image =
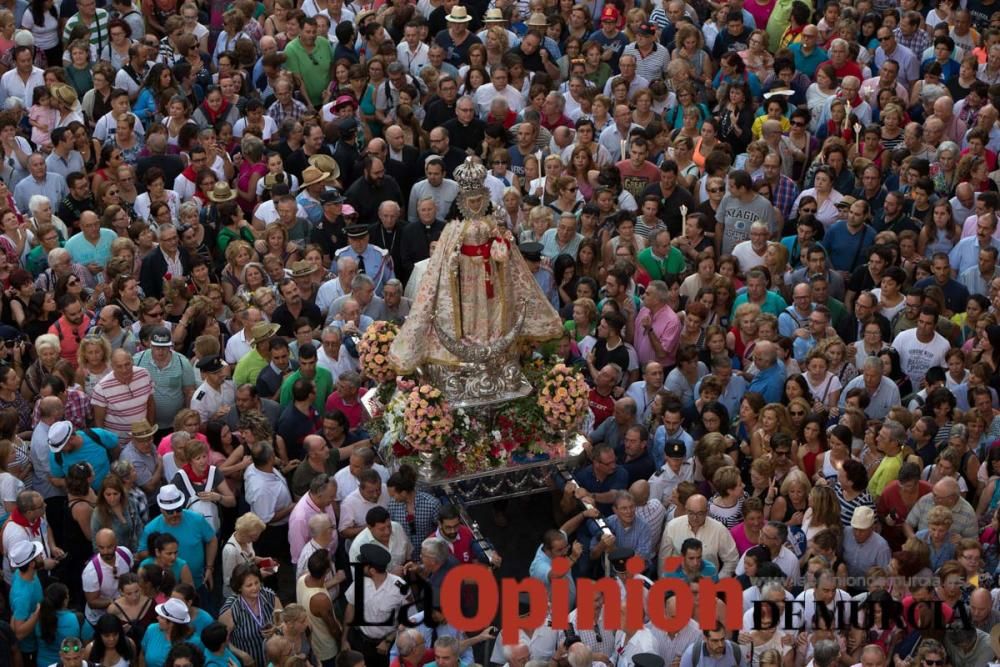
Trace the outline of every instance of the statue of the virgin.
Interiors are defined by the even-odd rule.
[[[409,315],[391,348],[390,359],[402,375],[420,371],[442,390],[455,407],[497,403],[530,393],[531,389],[517,366],[518,342],[540,342],[558,337],[563,329],[560,317],[545,297],[498,213],[489,214],[489,192],[485,186],[486,168],[470,157],[453,174],[459,186],[458,207],[462,216],[446,225],[423,277]]]

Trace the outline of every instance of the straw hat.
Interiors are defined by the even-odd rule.
[[[237,193],[231,189],[228,183],[224,181],[220,181],[215,184],[210,192],[206,195],[209,200],[215,203],[219,203],[231,201],[237,197]]]
[[[50,89],[51,95],[64,105],[68,107],[73,111],[79,111],[81,107],[76,91],[70,86],[66,84],[57,84]]]
[[[330,174],[319,169],[313,166],[310,166],[303,170],[302,176],[303,182],[299,190],[303,190],[310,186],[327,180],[330,178]]]
[[[265,342],[275,336],[280,328],[280,325],[266,322],[260,322],[254,326],[251,332],[251,347],[255,347],[261,343]]]
[[[157,427],[152,425],[145,419],[141,419],[131,424],[131,435],[133,439],[140,438],[150,438],[154,436],[157,431]]]
[[[504,17],[501,9],[497,8],[492,8],[487,10],[484,17],[484,23],[489,23],[496,22],[501,23],[506,21]]]
[[[309,165],[329,174],[328,179],[339,180],[341,174],[339,165],[334,158],[328,155],[320,153],[312,156],[307,160]]]
[[[465,6],[457,5],[452,8],[451,13],[445,17],[447,22],[462,23],[470,22],[473,19],[468,15],[468,11]]]
[[[529,27],[535,27],[546,28],[548,24],[545,14],[540,12],[536,12],[531,14],[525,25]]]
[[[315,272],[316,268],[312,263],[306,260],[300,260],[293,263],[291,269],[291,274],[293,278],[304,277],[312,275]]]

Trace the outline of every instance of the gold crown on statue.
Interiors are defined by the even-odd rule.
[[[469,194],[478,193],[483,191],[487,173],[486,167],[470,156],[466,158],[465,162],[454,169],[454,179],[457,183],[461,192]]]

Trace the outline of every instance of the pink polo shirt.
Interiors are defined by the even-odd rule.
[[[681,330],[681,323],[676,313],[669,306],[665,305],[654,314],[646,307],[640,308],[635,321],[635,347],[641,367],[652,360],[660,363],[666,368],[675,364],[676,353]],[[666,354],[658,358],[650,340],[649,336],[657,336]],[[652,327],[648,332],[641,324],[646,316],[650,316]]]
[[[310,541],[311,537],[308,522],[311,517],[322,512],[311,499],[311,495],[307,492],[297,503],[289,516],[288,529],[288,535],[292,562],[297,564],[298,558],[304,546]],[[335,513],[331,504],[324,511],[331,520],[334,527],[332,540],[328,548],[332,554],[336,550],[338,537],[336,528],[337,520]]]

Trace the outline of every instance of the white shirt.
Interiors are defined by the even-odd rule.
[[[278,471],[267,472],[261,471],[254,465],[247,468],[244,475],[245,487],[245,497],[250,506],[252,511],[266,523],[270,523],[275,514],[292,503],[292,498],[287,483],[282,475]],[[287,516],[272,525],[286,525],[288,521]]]
[[[409,560],[413,548],[402,525],[397,522],[393,521],[388,548],[391,558],[389,568],[393,569],[401,566]],[[362,532],[357,535],[354,539],[348,552],[350,562],[358,562],[361,547],[367,544],[374,543],[385,548],[383,544],[376,541],[370,529],[366,527]],[[348,596],[348,600],[353,599]]]
[[[276,122],[270,116],[264,115],[263,120],[264,125],[263,130],[263,141],[268,142],[278,130]],[[233,136],[237,138],[242,138],[247,125],[245,117],[240,117],[233,126]]]
[[[50,553],[47,541],[48,522],[42,516],[39,535],[29,536],[28,529],[8,520],[3,530],[2,541],[4,554],[3,559],[3,573],[4,579],[9,585],[12,581],[12,572],[8,558],[11,548],[19,542],[30,540],[43,545],[43,552],[46,556]]]
[[[739,242],[733,249],[732,254],[738,261],[741,272],[745,273],[751,269],[755,268],[764,264],[764,255],[758,255],[754,249],[750,240]],[[766,244],[764,249],[766,254]]]
[[[337,501],[342,502],[345,498],[360,487],[357,479],[350,471],[350,467],[343,467],[335,475],[335,480],[338,486]],[[374,462],[373,467],[379,474],[382,479],[383,483],[387,482],[389,475],[388,470],[382,465]]]
[[[383,487],[378,502],[372,503],[365,499],[360,493],[360,489],[356,489],[346,496],[340,504],[340,516],[337,528],[341,530],[354,526],[363,528],[367,527],[366,518],[368,511],[378,506],[388,508],[388,497],[385,485]],[[346,540],[345,547],[349,553],[353,540]]]
[[[419,42],[415,52],[411,51],[409,46],[404,40],[397,45],[397,60],[405,66],[406,66],[409,74],[414,77],[418,76],[420,71],[428,62],[429,46],[423,42]]]
[[[899,354],[902,370],[910,379],[915,388],[920,386],[928,369],[934,366],[946,367],[946,355],[951,349],[950,343],[940,334],[935,331],[932,340],[927,343],[920,342],[917,337],[916,328],[899,332],[892,344]]]
[[[117,121],[112,112],[108,112],[97,121],[93,134],[94,138],[98,139],[103,144],[109,137],[113,137],[116,133],[117,125]],[[144,137],[144,127],[135,114],[127,112],[135,118],[135,124],[132,131],[141,138]]]
[[[688,523],[690,519],[687,515],[673,518],[665,528],[659,547],[657,562],[660,568],[667,557],[680,554],[680,548],[684,540],[690,537],[697,537],[703,543],[703,558],[712,562],[718,569],[720,578],[731,577],[740,558],[734,539],[727,528],[720,522],[710,517],[706,518],[703,526],[695,534]]]
[[[201,416],[202,421],[206,423],[211,420],[218,410],[225,406],[232,408],[235,404],[235,389],[232,380],[226,379],[218,390],[210,386],[207,381],[201,383],[193,394],[190,404],[191,409],[195,410]]]
[[[650,490],[650,498],[659,499],[665,506],[670,504],[670,498],[678,485],[684,481],[693,481],[694,477],[693,460],[685,460],[678,473],[674,473],[667,463],[649,478]]]
[[[100,596],[112,600],[118,596],[118,578],[113,567],[98,556],[87,561],[82,573],[82,588],[85,593],[99,592]],[[118,547],[115,554],[115,566],[119,575],[129,571],[133,555],[126,547]],[[87,604],[85,608],[85,614],[87,621],[93,625],[107,612],[102,609],[93,609]],[[95,559],[102,571],[100,581],[97,574]],[[128,561],[117,550],[121,550],[129,556]]]
[[[376,619],[382,619],[389,617],[395,618],[404,602],[408,599],[408,595],[404,595],[402,591],[407,589],[405,582],[395,575],[389,574],[377,589],[373,580],[367,577],[363,579],[365,605],[364,614],[365,618]],[[361,633],[372,639],[380,639],[396,631],[395,625],[384,626],[372,625],[357,626]],[[357,582],[353,582],[346,592],[346,599],[352,603],[355,599],[355,586]]]
[[[234,365],[247,354],[250,352],[251,348],[247,339],[245,329],[241,329],[227,341],[225,352],[225,360],[229,365]]]
[[[33,66],[26,83],[15,68],[8,71],[0,77],[0,87],[5,97],[17,97],[23,100],[26,112],[32,106],[35,86],[45,86],[44,72],[41,68]]]
[[[335,383],[341,374],[349,370],[359,370],[360,366],[358,360],[353,358],[342,344],[338,355],[338,359],[334,360],[329,357],[323,347],[319,346],[317,350],[318,365],[330,372]]]
[[[498,91],[492,83],[487,83],[479,87],[474,94],[474,98],[480,117],[485,119],[489,113],[492,102],[497,96],[504,98],[508,105],[509,109],[515,113],[519,113],[524,107],[524,101],[521,93],[509,85],[505,86],[503,90]]]

